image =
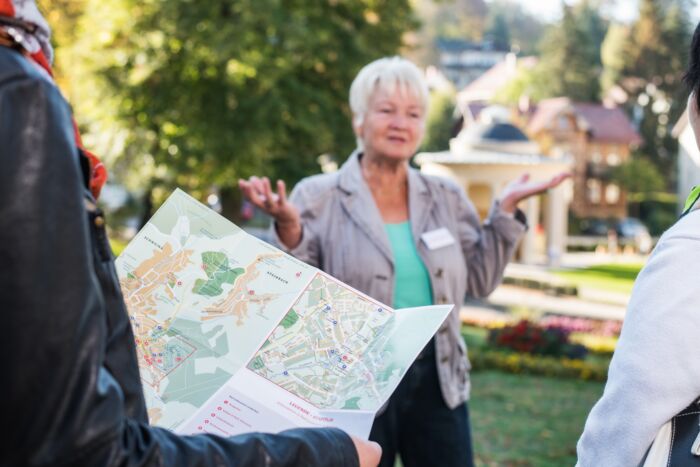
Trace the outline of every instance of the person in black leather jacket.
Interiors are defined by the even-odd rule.
[[[0,310],[2,318],[0,325],[0,411],[3,428],[0,466],[41,465],[130,466],[153,465],[176,466],[250,465],[281,466],[302,465],[319,466],[376,465],[378,447],[356,440],[337,429],[296,429],[277,434],[252,434],[226,438],[208,435],[182,436],[148,424],[133,336],[115,272],[112,255],[105,232],[104,219],[89,189],[89,165],[74,140],[70,109],[50,79],[31,60],[18,44],[8,44],[7,34],[0,41]],[[0,0],[0,7],[10,1]]]

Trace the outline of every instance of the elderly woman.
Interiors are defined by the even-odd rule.
[[[370,438],[379,442],[383,449],[382,466],[393,466],[397,453],[405,466],[468,466],[473,464],[466,402],[469,396],[469,368],[465,345],[460,333],[459,308],[466,294],[478,297],[486,296],[500,283],[504,269],[526,227],[522,213],[516,210],[517,201],[557,185],[566,175],[541,184],[528,184],[526,176],[510,186],[507,194],[495,203],[486,222],[481,226],[476,211],[461,189],[449,180],[425,175],[411,168],[409,164],[423,137],[429,95],[421,71],[412,63],[398,56],[372,62],[361,70],[350,88],[350,103],[358,148],[337,173],[314,176],[299,182],[287,201],[284,182],[277,182],[277,194],[273,193],[268,179],[255,177],[239,183],[245,196],[275,219],[274,231],[280,245],[296,257],[316,266],[374,298],[397,308],[454,302],[457,306],[408,372],[385,408],[375,421]]]

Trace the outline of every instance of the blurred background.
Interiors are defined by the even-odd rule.
[[[575,463],[575,444],[592,403],[600,396],[633,282],[659,235],[674,222],[691,187],[700,183],[700,157],[685,115],[686,93],[682,81],[691,35],[700,17],[699,7],[691,0],[44,0],[38,2],[54,29],[57,80],[74,109],[87,147],[103,158],[111,174],[102,199],[117,254],[177,186],[263,239],[270,221],[241,200],[236,180],[256,174],[285,180],[290,187],[305,175],[336,170],[355,147],[347,98],[350,83],[363,64],[386,55],[401,54],[414,60],[426,72],[432,95],[426,138],[413,163],[422,171],[452,178],[464,188],[483,217],[502,186],[524,171],[539,179],[564,169],[575,175],[568,184],[523,205],[531,227],[506,275],[504,283],[487,301],[466,299],[461,311],[474,372],[471,411],[478,466],[561,466]]]

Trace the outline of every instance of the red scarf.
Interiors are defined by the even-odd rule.
[[[107,172],[105,167],[97,156],[83,148],[81,137],[75,119],[72,120],[73,125],[74,137],[76,145],[85,154],[88,159],[91,173],[90,178],[89,187],[94,197],[98,198],[102,188],[107,180]],[[44,51],[40,49],[38,52],[27,54],[32,60],[47,72],[52,78],[53,76],[51,65]],[[0,16],[4,16],[14,18],[16,13],[12,0],[0,0]]]

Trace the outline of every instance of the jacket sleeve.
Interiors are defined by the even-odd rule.
[[[307,188],[309,184],[303,179],[295,186],[290,195],[289,202],[295,206],[299,212],[302,225],[302,237],[300,243],[293,248],[287,248],[281,241],[278,234],[276,223],[271,226],[271,235],[275,244],[285,252],[310,265],[319,268],[322,266],[321,248],[319,235],[313,229],[313,221],[318,216],[317,207],[312,195]]]
[[[603,395],[593,408],[586,422],[584,431],[577,445],[578,465],[582,467],[607,466],[611,467],[636,466],[641,461],[661,426],[696,399],[700,394],[700,316],[697,309],[700,302],[700,290],[697,271],[700,264],[700,211],[685,217],[663,236],[635,283],[620,338],[609,369],[608,378]]]
[[[467,293],[473,297],[484,297],[491,293],[501,282],[505,268],[512,256],[519,240],[526,231],[526,226],[523,213],[517,212],[515,217],[506,215],[500,208],[497,202],[493,204],[485,223],[481,225],[476,209],[459,187],[454,187],[453,196],[457,197],[457,216],[459,240],[467,264]]]
[[[0,451],[0,465],[112,465],[225,466],[358,465],[357,455],[350,437],[338,429],[293,430],[276,435],[253,434],[229,438],[206,435],[181,436],[127,417],[121,386],[104,364],[108,329],[104,298],[95,275],[77,151],[73,140],[68,107],[52,84],[25,71],[0,81],[0,295],[4,336],[0,345],[0,363],[4,371],[0,394],[0,405],[5,445],[14,447]]]

